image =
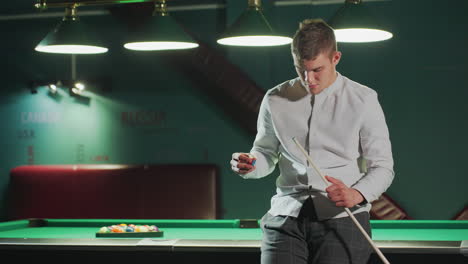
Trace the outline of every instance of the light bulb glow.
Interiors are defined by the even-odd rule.
[[[374,29],[358,28],[354,28],[352,29],[338,29],[334,30],[337,42],[361,43],[366,42],[373,42],[386,40],[392,38],[393,34],[387,31]]]
[[[39,46],[35,48],[36,51],[48,53],[70,54],[95,54],[104,53],[108,51],[108,49],[106,48],[101,47],[97,46],[79,45],[50,45],[46,46]]]
[[[73,94],[80,94],[81,92],[81,90],[75,87],[74,86],[71,90]]]
[[[57,86],[55,84],[51,84],[48,86],[51,93],[56,93],[57,91]]]
[[[170,42],[155,41],[151,42],[139,42],[125,43],[124,47],[131,50],[145,51],[164,50],[171,50],[188,49],[195,48],[199,46],[199,44],[190,42]]]
[[[83,83],[77,82],[76,84],[75,82],[75,87],[81,91],[85,89],[85,85]]]
[[[237,37],[230,37],[217,40],[218,43],[223,45],[242,46],[276,46],[290,44],[292,41],[292,39],[288,37],[274,36],[241,36]]]

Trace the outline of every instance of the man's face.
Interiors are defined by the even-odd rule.
[[[341,57],[341,52],[336,51],[330,56],[329,52],[323,53],[323,52],[314,58],[307,60],[299,60],[294,55],[294,62],[296,70],[303,83],[309,90],[313,94],[318,94],[331,85],[336,79],[336,65],[338,64]]]

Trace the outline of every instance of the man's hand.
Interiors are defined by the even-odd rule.
[[[324,176],[331,184],[326,190],[328,197],[331,201],[335,202],[336,206],[341,207],[345,207],[350,208],[364,201],[364,198],[360,192],[355,189],[347,187],[343,182],[335,178],[328,176]]]
[[[230,161],[231,168],[233,171],[239,174],[246,174],[251,172],[255,170],[255,166],[256,158],[252,155],[248,153],[233,153],[232,156],[231,163]]]

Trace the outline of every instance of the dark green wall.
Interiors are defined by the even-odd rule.
[[[155,52],[141,53],[125,50],[121,45],[122,38],[126,33],[125,25],[111,16],[86,16],[81,19],[93,25],[110,49],[107,54],[92,56],[77,56],[77,76],[81,78],[105,77],[110,80],[105,84],[92,86],[87,94],[88,100],[76,100],[62,91],[59,97],[51,97],[43,87],[35,95],[29,92],[27,82],[34,79],[69,78],[71,70],[71,56],[43,54],[33,51],[34,46],[57,23],[58,17],[0,21],[2,58],[0,62],[1,78],[0,114],[2,122],[0,133],[0,182],[1,216],[5,211],[4,203],[8,186],[8,173],[11,168],[25,164],[59,164],[112,163],[136,164],[151,163],[216,163],[221,171],[221,185],[223,218],[260,218],[269,206],[269,199],[273,193],[276,174],[261,180],[244,180],[230,172],[228,163],[232,152],[249,150],[254,137],[224,112],[223,105],[212,98],[198,83],[194,83],[171,61],[170,56]],[[468,5],[467,1],[412,1],[394,0],[367,4],[394,31],[394,38],[385,42],[370,44],[340,44],[339,49],[344,53],[338,69],[341,73],[376,90],[387,117],[394,153],[396,177],[388,192],[412,217],[420,219],[450,219],[468,203],[468,178],[465,172],[468,125],[466,119],[468,104],[464,102],[468,96],[468,56],[465,50],[468,44],[466,12]],[[283,81],[295,77],[288,47],[260,48],[233,48],[219,47],[215,42],[216,36],[243,11],[245,2],[229,0],[226,9],[173,12],[174,16],[189,30],[240,68],[261,87],[266,90]],[[266,12],[274,26],[280,31],[292,34],[301,19],[315,17],[330,18],[340,5],[300,6],[276,7],[264,0]],[[132,122],[138,114],[138,122]]]

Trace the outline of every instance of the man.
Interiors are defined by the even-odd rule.
[[[294,64],[299,77],[285,82],[269,90],[262,101],[258,119],[258,131],[250,153],[234,153],[231,162],[231,169],[245,178],[259,178],[271,174],[277,163],[281,172],[276,182],[277,194],[271,198],[271,208],[262,219],[263,238],[261,250],[261,260],[263,264],[278,263],[312,263],[317,264],[366,263],[372,250],[371,246],[343,209],[348,207],[370,235],[369,213],[371,202],[379,197],[390,185],[394,177],[392,152],[387,125],[375,91],[343,76],[335,70],[342,56],[337,47],[333,30],[323,20],[305,20],[300,25],[291,45]],[[327,185],[311,166],[292,138],[296,138],[329,182]],[[358,161],[362,157],[366,162],[366,172],[361,173]]]

